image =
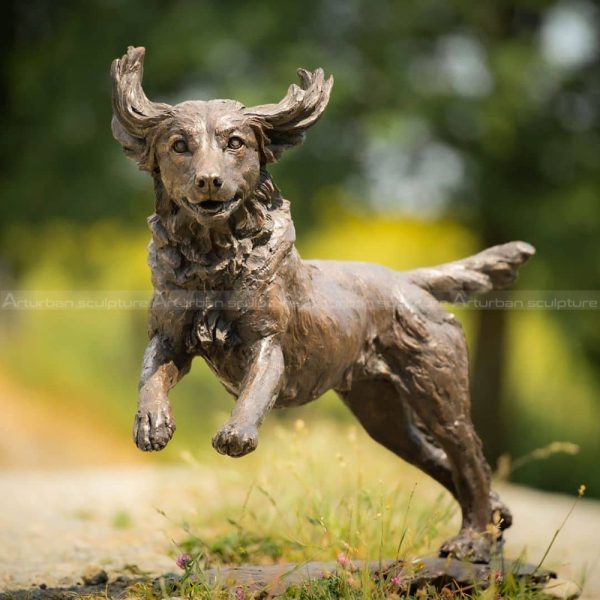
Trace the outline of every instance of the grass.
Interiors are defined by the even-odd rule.
[[[507,599],[518,598],[535,600],[546,597],[538,590],[528,587],[509,574],[501,580],[491,581],[488,588],[463,592],[448,587],[441,590],[423,588],[411,596],[403,595],[390,579],[374,580],[366,570],[353,571],[348,565],[349,560],[400,559],[410,561],[419,556],[432,555],[443,539],[455,533],[458,527],[457,506],[447,493],[422,475],[371,442],[355,428],[321,425],[311,429],[299,420],[292,426],[275,425],[264,430],[259,452],[238,462],[225,458],[210,458],[213,473],[208,474],[203,455],[197,461],[187,454],[193,470],[189,480],[199,481],[199,492],[195,499],[197,510],[181,525],[179,538],[173,544],[173,560],[183,555],[181,577],[140,584],[130,590],[131,597],[158,598],[176,597],[208,599],[269,597],[207,581],[204,574],[207,568],[241,564],[266,565],[315,561],[333,561],[337,566],[316,579],[289,588],[284,597],[302,600],[428,598],[447,600],[455,598]],[[215,459],[224,461],[215,467]]]
[[[394,556],[407,551],[420,552],[453,529],[449,522],[455,510],[455,503],[439,488],[433,488],[420,473],[403,465],[369,441],[352,426],[343,429],[325,426],[310,432],[301,420],[292,427],[278,426],[262,437],[273,436],[264,450],[260,466],[248,484],[236,510],[225,502],[223,518],[230,525],[225,532],[214,531],[214,517],[198,516],[195,522],[187,525],[189,535],[181,550],[205,555],[209,564],[223,564],[219,557],[228,557],[233,563],[242,561],[258,539],[262,539],[260,555],[269,560],[284,559],[294,561],[335,559],[340,551],[353,558],[362,554],[376,557]],[[218,544],[207,542],[210,538],[219,540]],[[379,454],[385,455],[385,459],[377,461]],[[425,489],[416,491],[422,483]]]

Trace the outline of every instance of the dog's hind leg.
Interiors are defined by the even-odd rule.
[[[415,421],[415,417],[410,407],[402,398],[393,382],[389,379],[379,377],[355,382],[349,392],[339,394],[342,399],[372,438],[399,457],[420,469],[443,486],[457,499],[457,493],[451,468],[446,454]],[[512,524],[512,515],[495,492],[490,492],[491,513],[490,521],[499,523],[501,529],[507,529]]]
[[[359,421],[366,431],[373,439],[404,460],[419,468],[447,489],[452,495],[456,496],[455,486],[446,454],[442,449],[427,441],[425,436],[414,423],[410,409],[402,399],[392,381],[386,378],[373,378],[354,382],[351,391],[339,394],[342,399]]]
[[[457,322],[440,314],[433,308],[430,313],[409,314],[398,331],[398,345],[387,347],[387,359],[393,379],[401,393],[426,429],[445,452],[452,474],[456,497],[461,507],[463,520],[460,533],[441,547],[440,554],[474,562],[488,562],[494,535],[491,516],[491,471],[483,455],[480,441],[471,422],[470,411],[467,350],[462,330]]]
[[[160,450],[165,447],[175,431],[175,424],[167,394],[170,388],[190,369],[191,357],[187,354],[175,352],[169,342],[162,335],[156,334],[151,339],[144,354],[142,370],[139,386],[139,394],[133,432],[134,442],[143,451]]]

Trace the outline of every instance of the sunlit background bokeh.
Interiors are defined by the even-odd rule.
[[[148,236],[145,219],[154,210],[151,180],[124,157],[110,133],[110,63],[130,45],[147,46],[145,89],[151,99],[175,102],[187,99],[236,98],[247,105],[277,101],[296,78],[295,68],[320,66],[336,77],[330,105],[301,148],[289,152],[271,172],[292,207],[302,257],[375,261],[401,270],[456,259],[496,243],[523,238],[537,247],[537,255],[522,272],[517,288],[544,297],[558,290],[576,297],[600,298],[600,12],[588,1],[488,3],[435,0],[412,2],[341,0],[226,2],[93,0],[89,2],[11,1],[3,7],[0,97],[2,132],[0,187],[0,290],[30,292],[32,297],[138,297],[151,294],[145,255]],[[142,455],[130,439],[141,356],[146,342],[144,310],[15,309],[9,304],[0,309],[0,466],[14,468],[177,460],[185,451],[211,462],[210,437],[225,418],[233,403],[201,360],[171,394],[179,431],[163,454]],[[472,361],[474,415],[490,461],[508,472],[512,460],[555,442],[544,459],[523,465],[510,474],[513,480],[554,491],[572,492],[585,482],[591,495],[600,497],[600,330],[597,310],[462,310],[457,310],[469,337]],[[268,418],[350,423],[352,417],[334,396],[313,405]]]

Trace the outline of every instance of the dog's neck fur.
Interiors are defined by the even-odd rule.
[[[284,200],[267,171],[263,167],[256,190],[231,216],[228,221],[213,229],[201,224],[170,200],[158,173],[153,176],[156,197],[155,214],[149,220],[155,248],[159,253],[169,254],[167,261],[158,261],[152,268],[166,270],[165,262],[170,263],[169,273],[162,273],[168,282],[187,289],[230,289],[240,277],[260,268],[260,260],[248,260],[251,254],[262,254],[261,247],[266,247],[273,236],[276,220],[291,225],[288,202]]]

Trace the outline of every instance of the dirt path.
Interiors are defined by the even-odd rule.
[[[131,575],[140,572],[157,575],[178,569],[168,554],[173,547],[170,536],[178,528],[157,511],[158,507],[167,513],[189,510],[185,498],[186,480],[190,473],[185,469],[152,470],[141,468],[112,469],[86,469],[77,470],[3,473],[0,478],[0,591],[22,589],[43,584],[53,588],[81,583],[83,574],[104,569],[112,575],[122,573]]]
[[[65,587],[81,582],[84,574],[104,569],[113,580],[120,574],[131,578],[140,571],[154,576],[175,571],[173,537],[180,537],[183,533],[177,522],[177,516],[192,513],[196,503],[189,469],[171,467],[158,469],[126,468],[0,472],[0,592],[37,589],[42,583],[49,587]],[[600,552],[600,503],[582,500],[558,538],[546,564],[558,568],[562,577],[579,580],[583,570],[597,564],[589,573],[585,598],[600,599],[600,579],[598,559]],[[502,494],[515,513],[516,526],[508,533],[507,553],[513,556],[527,546],[529,560],[534,562],[541,557],[555,530],[569,510],[573,499],[508,486]],[[210,489],[214,476],[208,469],[202,477],[203,494]],[[174,517],[174,523],[159,513],[157,508]],[[198,470],[194,468],[194,480],[198,478]]]

